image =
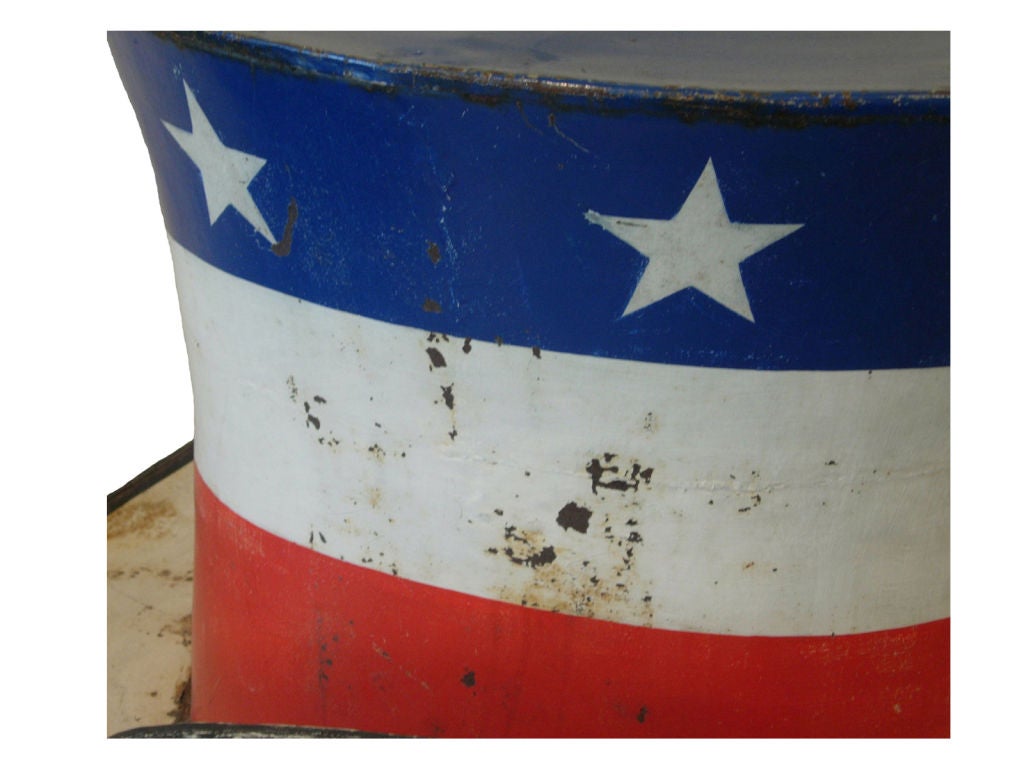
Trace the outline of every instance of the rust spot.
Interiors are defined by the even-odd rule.
[[[568,502],[559,512],[556,520],[559,526],[566,530],[570,528],[581,533],[586,533],[589,526],[589,521],[593,513],[592,510],[586,508],[578,505],[573,502]]]
[[[426,298],[423,303],[422,307],[423,311],[434,313],[441,313],[442,309],[441,305],[437,302],[429,298]]]
[[[431,364],[436,368],[446,367],[446,361],[442,353],[437,349],[433,347],[429,347],[426,351],[431,361]]]
[[[450,410],[454,410],[454,397],[452,392],[454,384],[447,386],[441,386],[443,397],[445,404]]]
[[[430,241],[427,248],[427,253],[432,263],[436,265],[441,259],[441,253],[437,243]]]
[[[755,561],[751,561],[744,564],[743,569],[746,570],[751,568],[755,565]]]
[[[298,214],[298,207],[295,199],[291,198],[288,205],[287,221],[284,234],[279,242],[271,246],[272,252],[279,257],[284,257],[290,254],[292,246],[293,233]]]
[[[512,546],[507,546],[503,551],[510,561],[518,565],[524,565],[533,568],[550,564],[557,558],[553,546],[547,545],[542,547],[534,541],[538,535],[526,532],[519,533],[514,525],[509,524],[505,526],[504,538],[508,541],[512,542]]]
[[[591,478],[592,492],[596,495],[598,487],[624,492],[630,490],[637,491],[641,482],[649,485],[654,472],[653,468],[642,469],[640,464],[634,462],[629,469],[620,474],[620,466],[609,464],[617,455],[612,453],[606,453],[602,455],[608,464],[603,466],[599,457],[592,459],[585,469]],[[610,474],[613,479],[604,480],[606,474]]]
[[[534,568],[552,563],[557,558],[553,547],[548,545],[524,558],[518,557],[515,555],[511,547],[506,548],[505,553],[511,562],[520,565],[525,565]]]

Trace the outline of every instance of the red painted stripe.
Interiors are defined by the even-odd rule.
[[[739,637],[648,629],[524,608],[412,582],[329,558],[265,532],[236,515],[214,496],[196,471],[196,541],[192,713],[196,721],[322,725],[410,735],[513,737],[523,736],[636,737],[949,736],[949,619],[883,632],[832,637]]]

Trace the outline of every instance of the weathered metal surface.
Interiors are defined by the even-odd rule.
[[[521,70],[500,67],[523,37],[478,36],[424,39],[425,54],[403,37],[257,39],[246,35],[114,35],[110,42],[152,155],[175,266],[196,403],[197,530],[194,713],[198,719],[296,723],[426,735],[939,735],[948,732],[949,532],[949,157],[948,38],[941,36],[821,38],[748,38],[748,65],[774,49],[779,71],[736,73],[733,86],[708,77],[701,58],[726,38],[603,35],[533,40]],[[621,77],[600,81],[572,75],[613,62]]]

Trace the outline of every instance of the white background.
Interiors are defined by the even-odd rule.
[[[104,304],[100,309],[105,334],[101,348],[107,390],[103,416],[110,429],[109,439],[103,442],[102,478],[111,492],[160,459],[193,438],[193,414],[186,352],[181,328],[169,248],[160,211],[153,171],[136,118],[107,48],[104,76],[99,80],[102,109],[96,112],[107,129],[109,160],[105,182],[106,206],[117,223],[105,236],[105,285],[99,287]]]

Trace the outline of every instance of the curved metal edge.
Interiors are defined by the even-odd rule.
[[[113,734],[108,738],[186,738],[195,739],[218,738],[243,738],[254,739],[277,738],[408,738],[401,736],[373,733],[344,729],[278,725],[255,725],[220,723],[177,723],[165,725],[139,727]]]
[[[337,79],[357,87],[393,93],[408,91],[426,95],[455,95],[473,102],[496,106],[520,99],[534,99],[565,111],[578,110],[615,114],[636,110],[672,114],[684,120],[707,119],[789,128],[826,124],[844,126],[895,122],[950,121],[949,92],[783,92],[717,91],[689,88],[665,88],[530,77],[498,72],[416,64],[376,62],[224,32],[161,32],[152,34],[179,47],[243,61],[253,66],[280,71],[294,76]]]

